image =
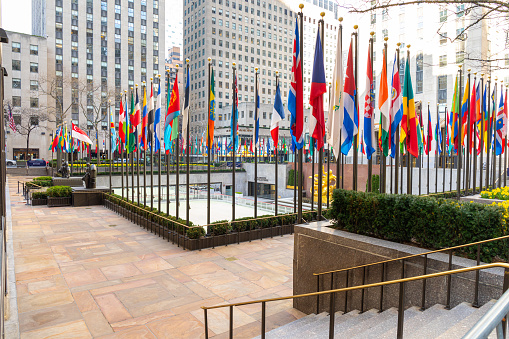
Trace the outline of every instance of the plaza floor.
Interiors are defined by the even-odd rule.
[[[102,206],[74,208],[66,207],[27,206],[17,191],[17,177],[8,177],[11,216],[8,225],[8,249],[11,248],[8,280],[16,284],[8,287],[10,312],[6,324],[7,338],[204,338],[202,306],[292,295],[293,235],[192,252],[183,250],[137,226]],[[235,338],[250,338],[259,334],[261,310],[260,305],[249,305],[234,309]],[[303,314],[293,309],[291,300],[268,304],[267,310],[267,330],[300,318]],[[218,309],[209,312],[209,335],[218,338],[228,338],[228,309]]]

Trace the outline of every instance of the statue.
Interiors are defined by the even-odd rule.
[[[329,198],[331,202],[332,200],[332,194],[334,189],[335,189],[337,177],[332,173],[332,170],[329,170],[329,182],[327,182],[327,172],[323,169],[322,182],[322,184],[321,191],[318,187],[318,174],[314,174],[314,184],[313,182],[314,190],[314,198],[318,200],[318,195],[321,194],[322,196],[322,201],[326,201],[327,199],[327,184],[329,187]],[[309,192],[313,194],[313,190],[311,187]],[[312,178],[311,176],[308,178]]]
[[[70,176],[70,172],[68,162],[64,160],[62,160],[62,165],[60,169],[59,168],[58,173],[61,173],[63,179],[64,178],[69,178]]]
[[[87,163],[87,171],[83,177],[81,178],[84,182],[87,189],[96,188],[97,169],[95,165]]]

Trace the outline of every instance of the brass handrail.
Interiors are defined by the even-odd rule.
[[[212,306],[201,306],[205,313],[205,338],[208,338],[208,331],[207,310],[228,307],[230,308],[230,338],[233,338],[233,307],[262,303],[262,314],[265,314],[265,305],[267,302],[278,301],[331,294],[330,310],[329,315],[333,315],[335,306],[334,297],[335,293],[357,290],[362,290],[374,287],[382,287],[387,285],[400,284],[413,281],[422,280],[444,276],[449,276],[457,274],[494,268],[504,268],[505,270],[503,287],[504,291],[509,287],[509,263],[494,263],[475,266],[417,276],[392,280],[343,288],[302,294],[290,296],[257,300],[235,303]],[[401,287],[399,297],[397,337],[403,339],[403,295]],[[333,337],[334,321],[335,316],[330,316],[329,338]],[[265,318],[262,316],[262,338],[265,338]]]
[[[373,263],[360,265],[352,267],[329,271],[317,273],[313,273],[314,276],[317,276],[334,273],[361,268],[381,264],[403,260],[430,254],[442,252],[451,251],[455,249],[477,245],[499,240],[505,239],[509,239],[509,235],[501,236],[501,237],[484,240],[467,244],[461,245],[430,251],[417,254],[400,257],[392,259],[389,259]]]

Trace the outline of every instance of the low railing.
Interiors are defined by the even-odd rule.
[[[509,292],[506,291],[502,296],[488,311],[469,331],[462,339],[468,339],[487,338],[496,328],[497,338],[506,338],[507,333],[505,323],[509,310]]]
[[[402,275],[404,274],[405,262],[414,258],[423,257],[423,274],[427,274],[428,264],[428,256],[431,254],[447,252],[448,256],[448,269],[452,270],[452,260],[454,250],[475,246],[477,246],[476,251],[476,264],[480,266],[481,260],[481,245],[484,244],[502,240],[509,239],[509,235],[467,244],[450,247],[402,257],[380,261],[373,263],[346,268],[317,273],[312,274],[316,276],[317,292],[320,292],[320,285],[321,277],[330,275],[330,286],[332,288],[338,274],[344,273],[346,286],[348,288],[350,277],[353,282],[353,274],[349,273],[362,268],[362,280],[364,283],[368,268],[378,265],[382,265],[381,271],[381,282],[384,282],[385,272],[389,263],[398,262],[402,262]],[[479,281],[480,277],[479,272],[476,272],[473,306],[479,307]],[[448,276],[447,283],[447,287],[446,291],[447,295],[446,307],[450,307],[452,279]],[[426,282],[424,279],[422,287],[422,291],[421,308],[424,309],[426,293]],[[380,296],[380,306],[383,305],[383,289],[381,289]],[[317,312],[319,312],[320,302],[318,295],[316,303]],[[364,293],[361,293],[361,305],[363,305]],[[347,304],[347,298],[345,298],[345,309]]]
[[[266,319],[266,304],[270,302],[325,295],[330,295],[329,314],[329,339],[334,338],[334,331],[336,307],[335,299],[336,293],[345,293],[345,298],[347,292],[357,290],[364,290],[369,288],[380,287],[390,285],[399,284],[399,295],[397,325],[397,338],[402,339],[403,335],[404,323],[405,283],[420,280],[426,281],[427,279],[445,276],[449,277],[457,274],[494,268],[505,268],[503,290],[504,294],[509,286],[509,264],[505,263],[494,263],[483,265],[446,271],[399,279],[363,285],[342,288],[290,296],[250,301],[212,306],[204,306],[200,307],[204,310],[204,316],[205,338],[208,339],[208,310],[223,308],[229,308],[229,338],[233,338],[234,325],[233,321],[234,307],[255,304],[261,304],[261,338],[265,339]],[[505,335],[506,331],[507,323],[503,319],[501,327]],[[497,316],[496,320],[500,319]]]

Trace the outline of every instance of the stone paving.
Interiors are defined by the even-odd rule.
[[[204,338],[202,306],[292,295],[293,236],[278,237],[194,252],[185,251],[130,222],[102,206],[74,208],[66,207],[27,206],[17,191],[17,177],[10,177],[8,181],[11,204],[12,232],[9,236],[14,254],[15,288],[16,297],[11,304],[18,307],[11,314],[12,319],[19,318],[19,333],[11,328],[10,337],[35,338]],[[235,338],[250,338],[260,334],[261,305],[248,305],[234,309]],[[267,330],[286,324],[305,315],[291,308],[293,303],[289,300],[267,304]],[[228,309],[209,310],[209,335],[216,338],[228,338]]]

